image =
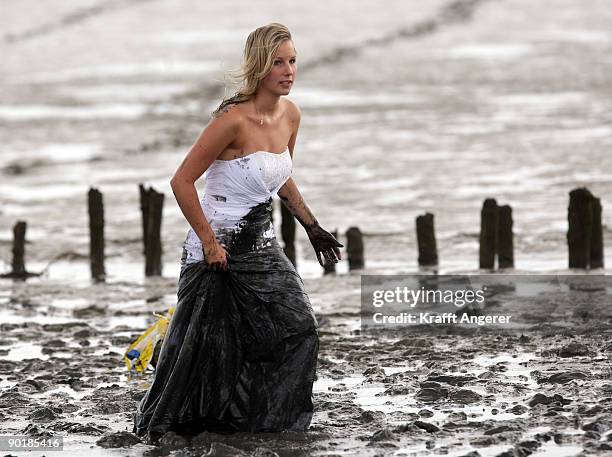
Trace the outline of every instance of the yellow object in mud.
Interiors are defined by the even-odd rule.
[[[170,322],[170,319],[174,312],[175,306],[169,308],[165,315],[156,313],[153,314],[159,319],[150,327],[129,346],[124,355],[124,360],[129,371],[135,371],[141,373],[145,372],[154,355],[155,349],[158,344],[162,344],[165,335]]]

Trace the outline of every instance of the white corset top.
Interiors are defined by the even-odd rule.
[[[236,159],[226,160],[215,160],[205,174],[205,194],[200,204],[207,219],[218,238],[229,231],[239,230],[242,218],[247,214],[252,207],[273,197],[289,178],[292,173],[293,164],[289,149],[287,148],[281,153],[276,153],[265,151],[257,151]],[[202,260],[202,250],[201,241],[190,227],[184,245],[187,262]],[[274,231],[271,225],[267,237],[274,238]]]
[[[255,156],[257,164],[261,173],[261,176],[268,190],[272,192],[283,184],[291,173],[292,169],[292,165],[291,156],[288,149],[279,154],[263,151]]]

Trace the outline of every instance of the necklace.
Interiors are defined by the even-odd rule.
[[[257,111],[257,107],[254,103],[253,106],[255,106],[255,114],[260,118],[259,121],[259,125],[263,125],[263,116]]]
[[[262,127],[264,124],[264,119],[262,115],[260,115],[258,111],[256,106],[255,105],[255,109],[257,117],[260,117],[260,119],[259,123]]]

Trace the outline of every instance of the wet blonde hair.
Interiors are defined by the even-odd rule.
[[[251,32],[247,38],[244,49],[242,66],[236,73],[235,78],[240,84],[239,89],[231,96],[223,99],[220,105],[211,115],[216,116],[229,105],[243,102],[249,100],[256,92],[259,86],[259,82],[270,72],[274,63],[274,58],[279,47],[284,41],[293,39],[287,27],[279,23],[274,22],[258,28]]]

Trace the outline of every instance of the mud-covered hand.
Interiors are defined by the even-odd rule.
[[[222,270],[227,272],[227,258],[230,256],[225,246],[217,241],[216,240],[207,244],[203,244],[203,249],[204,257],[206,261],[213,271],[218,271]]]
[[[337,263],[341,257],[339,247],[345,247],[340,243],[339,243],[333,235],[322,228],[318,224],[305,227],[306,232],[315,251],[317,259],[321,266],[324,266],[321,255],[331,263]]]

